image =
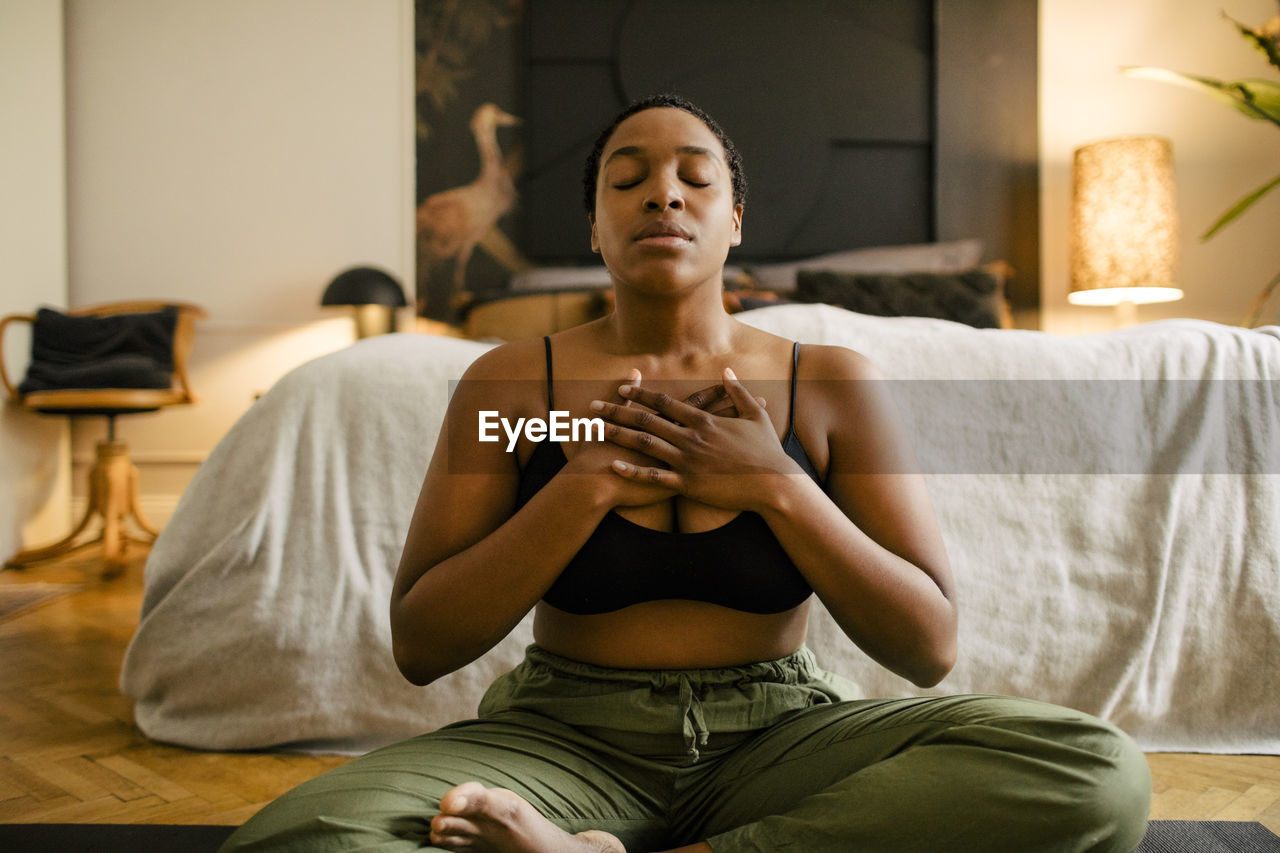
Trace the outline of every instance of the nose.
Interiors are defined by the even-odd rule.
[[[683,200],[678,179],[674,176],[661,175],[656,177],[651,183],[650,191],[644,196],[644,206],[646,210],[651,211],[668,209],[679,210],[683,208]]]

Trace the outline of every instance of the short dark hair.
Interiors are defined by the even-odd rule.
[[[659,93],[634,102],[616,116],[610,124],[599,134],[585,163],[583,180],[584,190],[584,204],[588,215],[594,215],[600,160],[605,146],[616,129],[624,120],[637,113],[653,108],[672,108],[681,110],[699,119],[718,139],[724,150],[728,167],[730,171],[735,204],[745,204],[747,192],[747,181],[740,155],[732,141],[721,127],[705,111],[679,95]]]

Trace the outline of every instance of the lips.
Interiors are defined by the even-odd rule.
[[[685,240],[692,240],[693,236],[689,231],[672,222],[666,221],[657,221],[646,226],[636,234],[634,239],[638,241],[655,238],[677,238]]]

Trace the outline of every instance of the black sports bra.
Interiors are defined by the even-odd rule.
[[[760,515],[745,510],[717,528],[691,533],[661,531],[641,526],[610,510],[544,596],[544,601],[560,610],[581,615],[609,613],[640,602],[671,599],[704,601],[741,611],[760,614],[782,613],[803,603],[813,591]],[[518,503],[521,507],[568,462],[558,442],[542,441],[535,447],[520,476]],[[785,452],[821,486],[821,478],[794,431],[796,375],[799,344],[794,345],[788,427],[782,443]],[[550,340],[546,338],[548,409],[553,410]]]

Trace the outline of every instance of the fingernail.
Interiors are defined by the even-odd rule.
[[[630,466],[626,463],[620,460],[614,460],[613,467],[618,471],[622,473],[626,473],[630,470]]]
[[[641,376],[640,370],[636,368],[632,368],[629,372],[628,377],[632,382],[637,382],[640,380]]]
[[[725,367],[725,374],[728,379],[737,381],[736,375],[731,368]]]
[[[590,410],[594,411],[599,412],[604,410],[604,402],[597,400],[593,400],[589,405]]]
[[[619,394],[624,396],[629,394],[632,390],[632,386],[628,384],[624,384],[618,387]]]

